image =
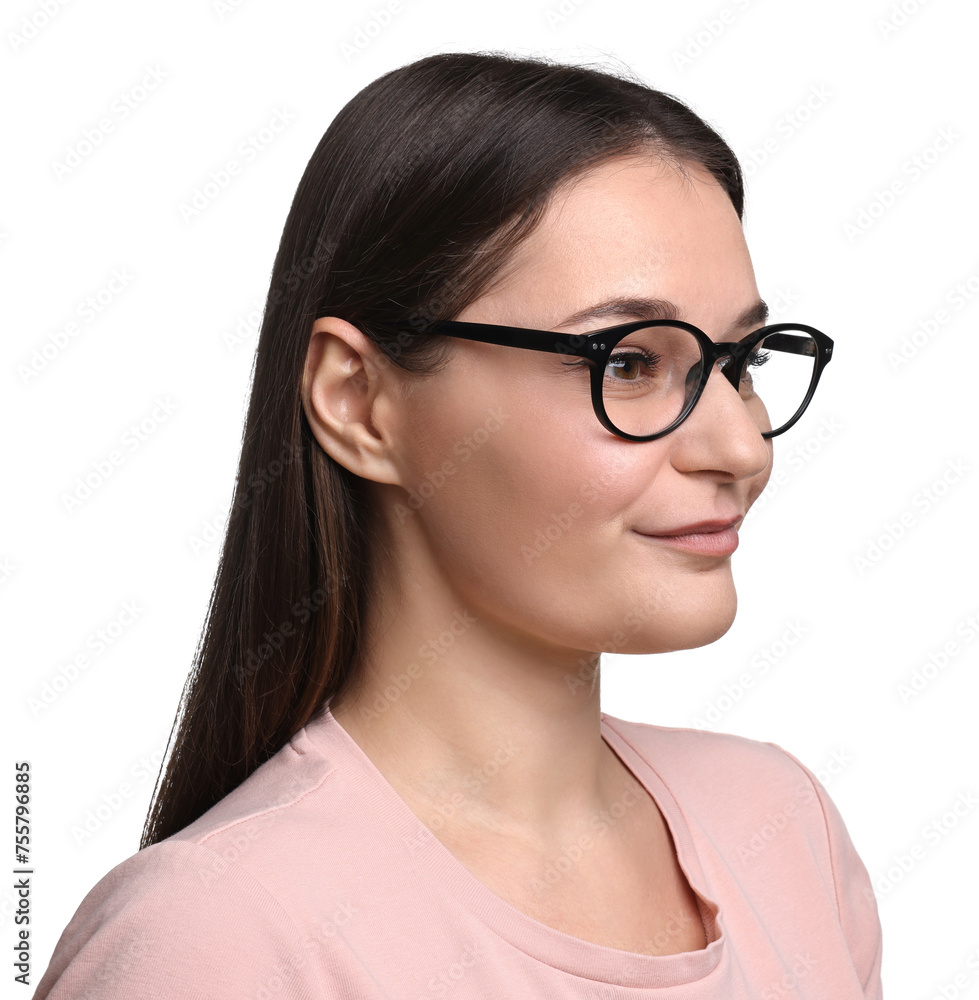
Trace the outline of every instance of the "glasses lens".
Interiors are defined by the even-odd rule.
[[[779,430],[793,418],[803,404],[813,378],[818,351],[815,340],[805,331],[788,330],[771,334],[758,343],[749,357],[741,383],[741,394],[749,410],[762,431]]]
[[[625,433],[641,436],[654,434],[666,429],[678,418],[696,391],[702,368],[702,359],[699,341],[687,330],[668,326],[656,326],[633,331],[621,339],[612,352],[603,375],[603,400],[606,412],[613,425]]]
[[[603,399],[606,413],[615,427],[626,433],[638,436],[653,435],[665,430],[680,416],[695,393],[701,377],[703,361],[698,340],[688,331],[678,327],[656,326],[633,331],[618,342],[609,359],[603,377]],[[817,356],[817,346],[810,334],[800,330],[788,330],[770,334],[757,344],[748,360],[741,382],[741,397],[761,431],[777,431],[792,419],[803,404],[813,378]],[[730,358],[720,364],[730,364]]]

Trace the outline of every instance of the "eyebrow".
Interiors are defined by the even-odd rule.
[[[668,320],[684,320],[681,311],[673,302],[663,299],[639,297],[615,297],[577,312],[557,325],[556,329],[577,324],[586,320],[611,317],[635,318],[645,320],[661,319]],[[730,328],[731,332],[762,323],[769,317],[769,306],[760,298],[756,303],[745,309],[735,320]]]

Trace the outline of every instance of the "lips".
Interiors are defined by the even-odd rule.
[[[743,519],[743,514],[723,520],[717,520],[703,521],[670,529],[649,531],[642,531],[638,529],[640,534],[649,535],[653,537],[674,537],[686,535],[712,534],[724,531],[730,528],[738,526]]]
[[[668,529],[659,529],[654,533],[637,533],[648,540],[642,544],[657,546],[685,552],[694,556],[724,559],[732,554],[738,548],[739,542],[738,528],[743,518],[741,516],[722,520],[702,521]]]

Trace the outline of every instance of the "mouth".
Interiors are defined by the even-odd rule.
[[[739,542],[738,528],[744,516],[722,521],[704,521],[655,533],[635,532],[640,536],[653,542],[700,554],[724,557],[730,555],[737,549]]]

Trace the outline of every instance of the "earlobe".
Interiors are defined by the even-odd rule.
[[[397,471],[392,462],[392,441],[388,433],[391,387],[378,360],[381,352],[363,333],[350,323],[336,317],[320,317],[312,325],[303,376],[301,395],[305,415],[315,438],[324,451],[350,471],[363,478],[386,483],[399,482]]]

